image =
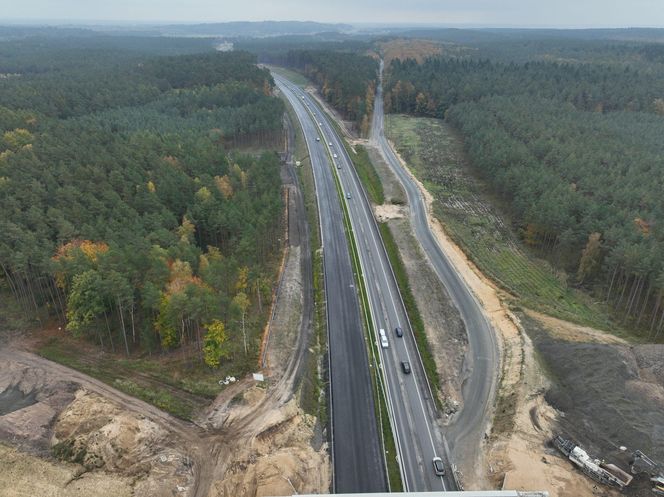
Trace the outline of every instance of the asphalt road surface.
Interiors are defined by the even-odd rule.
[[[374,407],[373,391],[356,287],[342,217],[342,211],[326,149],[315,138],[319,136],[317,127],[299,96],[295,95],[293,88],[283,79],[274,74],[278,86],[291,103],[300,122],[308,146],[316,187],[323,249],[329,347],[333,478],[334,493],[369,492],[387,491],[387,478]]]
[[[493,400],[499,361],[497,342],[493,331],[478,301],[454,268],[438,244],[428,224],[426,206],[418,187],[402,166],[384,135],[384,116],[381,84],[377,90],[372,125],[371,141],[379,150],[404,187],[410,208],[411,220],[416,236],[439,278],[444,285],[461,315],[467,331],[469,343],[469,352],[465,358],[464,367],[468,375],[462,386],[463,406],[447,429],[445,434],[453,457],[471,462],[479,448],[484,433],[486,417],[489,405]],[[383,65],[381,60],[381,74]]]
[[[398,457],[404,488],[408,491],[422,491],[445,490],[453,486],[449,477],[444,479],[434,473],[432,461],[437,455],[445,459],[441,433],[437,430],[435,408],[404,307],[368,199],[340,138],[325,113],[307,93],[277,77],[279,86],[297,95],[296,101],[307,106],[309,125],[317,126],[321,141],[310,143],[311,152],[316,154],[320,151],[331,156],[334,164],[333,170],[338,176],[349,213],[352,227],[367,288],[370,310],[375,329],[371,331],[381,356],[381,374],[387,391],[388,409],[396,440],[398,454],[387,454],[387,457]],[[386,348],[379,346],[378,329],[384,329],[389,344]],[[410,364],[412,372],[406,375],[402,370],[401,361],[406,361]],[[404,332],[404,337],[397,337],[394,330],[400,326]],[[340,215],[332,220],[341,226],[343,221]],[[337,318],[330,308],[330,322]],[[340,432],[335,428],[335,444]],[[338,417],[335,405],[333,416]]]

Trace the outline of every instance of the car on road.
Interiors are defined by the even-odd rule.
[[[398,327],[395,328],[395,333],[397,337],[403,337],[403,332],[402,328],[398,326]]]
[[[445,470],[443,462],[441,458],[436,456],[432,460],[433,465],[435,474],[438,476],[444,476],[445,474]]]
[[[404,374],[410,374],[411,372],[411,367],[408,361],[402,361],[401,363],[401,367]]]
[[[317,123],[320,125],[318,126],[322,126],[322,122]]]
[[[351,198],[351,196],[350,192],[347,192],[346,194],[346,198],[349,199]]]
[[[380,341],[381,347],[384,348],[388,348],[389,346],[388,340],[384,329],[381,328],[379,331]]]
[[[336,166],[338,169],[341,169],[341,164],[339,163],[337,163]]]
[[[331,148],[332,145],[332,142],[328,142],[328,144]]]
[[[335,152],[333,155],[334,158],[338,158],[337,154]]]
[[[320,141],[320,138],[318,137],[316,137],[316,141]]]

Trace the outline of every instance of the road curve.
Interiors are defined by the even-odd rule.
[[[416,236],[433,268],[459,311],[465,325],[469,342],[469,352],[464,361],[464,370],[468,373],[462,387],[463,407],[448,426],[445,433],[453,458],[470,463],[474,461],[483,437],[490,404],[493,402],[499,361],[498,346],[494,332],[480,304],[439,245],[429,225],[426,206],[418,186],[404,169],[389,144],[384,134],[384,115],[382,93],[382,81],[383,61],[380,62],[381,81],[377,89],[372,124],[371,141],[379,150],[387,163],[404,187],[410,208],[411,221]]]
[[[298,90],[286,80],[273,73],[277,85],[289,101],[299,120],[309,152],[316,188],[322,239],[329,349],[330,387],[333,475],[333,492],[338,493],[352,493],[383,492],[387,490],[387,479],[374,408],[373,391],[356,287],[347,240],[342,220],[342,212],[327,152],[316,139],[319,135],[316,123],[312,119],[300,97],[294,93]]]

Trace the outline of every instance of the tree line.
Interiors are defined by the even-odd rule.
[[[282,102],[270,95],[274,83],[267,71],[255,67],[255,57],[245,53],[212,53],[164,57],[127,54],[124,61],[116,52],[109,57],[120,65],[106,71],[96,57],[90,67],[37,69],[0,82],[0,277],[27,314],[43,319],[47,315],[58,317],[74,335],[90,337],[106,350],[122,351],[180,349],[185,357],[197,358],[214,367],[227,354],[250,357],[257,352],[256,333],[265,303],[269,298],[283,229],[280,163],[276,154],[248,155],[229,149],[229,143],[253,137],[264,148],[281,135]],[[72,54],[54,49],[51,58],[65,60]]]
[[[552,62],[530,61],[522,64],[494,62],[490,60],[457,59],[433,57],[420,64],[411,59],[403,61],[395,60],[386,72],[384,100],[387,112],[406,113],[442,118],[448,108],[460,102],[477,101],[484,97],[498,95],[509,96],[528,95],[534,98],[554,99],[571,103],[576,109],[594,112],[628,111],[663,112],[664,80],[659,74],[635,69],[628,66],[614,66],[595,64],[564,64]]]
[[[273,56],[271,62],[295,69],[301,72],[317,85],[324,99],[340,112],[343,117],[356,125],[363,136],[368,135],[373,109],[373,103],[377,81],[378,62],[374,58],[352,52],[341,52],[329,50],[290,50],[282,57]]]
[[[529,62],[521,64],[435,58],[418,65],[415,61],[393,62],[387,74],[385,101],[388,110],[444,118],[460,131],[472,165],[508,203],[525,241],[558,266],[577,276],[572,283],[591,289],[611,306],[619,319],[657,338],[664,329],[664,232],[660,220],[664,218],[664,117],[664,80],[651,73],[614,65]]]

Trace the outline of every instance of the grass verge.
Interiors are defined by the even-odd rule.
[[[394,239],[387,223],[378,223],[381,235],[391,266],[392,266],[409,319],[426,374],[434,392],[434,399],[438,409],[442,409],[442,405],[438,393],[441,389],[440,384],[440,379],[425,331],[424,324],[409,283],[407,274],[397,245]]]
[[[413,331],[425,371],[432,388],[436,392],[434,398],[437,408],[442,409],[441,400],[437,394],[440,390],[440,379],[425,331],[423,321],[412,292],[399,250],[386,223],[378,223],[385,248],[396,278]],[[354,154],[344,139],[344,145],[356,168],[359,177],[372,202],[376,204],[384,204],[383,186],[380,178],[364,147],[357,147],[358,153]]]
[[[344,227],[348,237],[348,242],[360,297],[360,303],[365,322],[365,336],[371,350],[371,357],[373,364],[371,371],[372,384],[377,408],[375,413],[378,425],[380,429],[386,458],[388,478],[391,491],[401,491],[403,488],[401,480],[399,464],[397,458],[396,444],[387,412],[386,400],[380,387],[382,380],[378,374],[378,352],[375,348],[375,344],[370,335],[373,326],[368,312],[369,306],[361,271],[357,251],[350,224],[350,220],[341,186],[334,170],[333,175],[342,208]],[[314,283],[315,299],[322,297],[320,301],[316,300],[316,322],[321,322],[322,336],[324,337],[325,316],[323,278],[323,261],[320,251],[313,248],[320,247],[320,233],[318,229],[317,204],[315,200],[315,187],[313,179],[313,173],[310,167],[303,167],[298,169],[298,174],[305,187],[305,202],[311,226],[317,226],[316,235],[312,241],[312,249],[314,257]],[[292,123],[299,122],[287,101],[287,111]],[[299,127],[296,127],[296,134],[301,136]],[[306,155],[303,148],[298,157]],[[316,328],[320,329],[317,323]]]
[[[364,321],[365,340],[369,348],[371,368],[370,374],[374,391],[375,409],[376,420],[381,432],[382,442],[387,469],[389,488],[390,492],[399,492],[403,490],[403,485],[392,426],[390,422],[385,394],[386,386],[380,373],[380,357],[376,342],[376,330],[371,317],[369,301],[363,274],[359,260],[359,256],[347,206],[344,198],[344,194],[336,170],[332,172],[342,209],[344,226],[347,237],[357,287],[360,298],[360,306]]]
[[[350,157],[353,162],[358,175],[363,184],[370,199],[374,204],[382,205],[385,201],[383,186],[379,176],[370,160],[368,153],[365,147],[359,145],[355,147],[356,154],[347,145],[344,139],[344,144]]]
[[[37,351],[41,356],[58,363],[84,373],[105,383],[127,394],[138,398],[184,420],[191,420],[194,410],[201,406],[193,400],[178,396],[169,389],[161,388],[156,383],[144,384],[139,384],[139,380],[133,380],[129,378],[119,376],[117,372],[118,365],[116,359],[97,359],[93,362],[83,361],[78,355],[72,354],[72,348],[64,347],[61,341],[51,339]]]

